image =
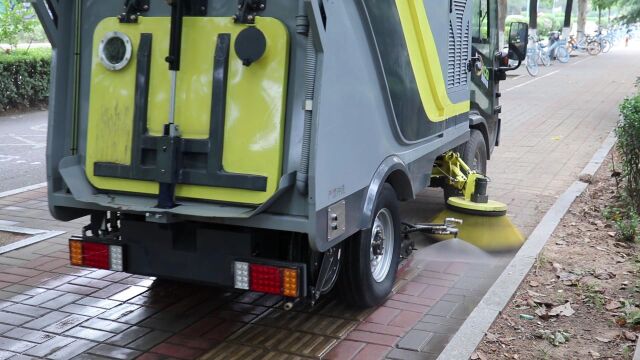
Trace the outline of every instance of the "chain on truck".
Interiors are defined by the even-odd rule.
[[[505,206],[486,197],[486,164],[500,137],[499,83],[526,54],[527,24],[513,23],[508,35],[508,52],[498,45],[496,0],[190,0],[34,0],[34,7],[53,47],[47,156],[48,198],[52,215],[63,222],[87,216],[89,224],[69,241],[71,264],[281,295],[289,307],[300,298],[312,302],[338,285],[345,300],[360,307],[380,304],[391,291],[400,260],[412,252],[408,232],[455,233],[452,222],[403,227],[398,208],[428,186],[444,188],[448,206],[481,214],[504,215]]]

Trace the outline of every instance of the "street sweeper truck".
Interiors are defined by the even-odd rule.
[[[52,216],[65,222],[86,216],[87,225],[69,241],[70,264],[280,295],[290,304],[300,299],[313,302],[338,284],[346,302],[363,307],[380,304],[391,291],[400,258],[412,250],[406,243],[397,206],[430,185],[444,187],[451,208],[487,216],[504,216],[505,206],[487,198],[486,162],[500,139],[499,83],[526,55],[527,25],[516,22],[511,26],[506,50],[498,44],[497,0],[33,0],[33,5],[53,47],[47,154],[48,199]],[[451,223],[424,228],[435,232],[446,231]]]

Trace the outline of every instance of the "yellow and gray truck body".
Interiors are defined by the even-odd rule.
[[[33,4],[54,48],[47,155],[48,195],[52,216],[65,221],[91,215],[83,236],[71,240],[72,264],[277,293],[291,298],[316,297],[332,288],[339,271],[353,273],[356,265],[374,272],[374,259],[385,251],[393,252],[391,262],[368,280],[343,274],[345,281],[368,282],[384,294],[395,273],[401,239],[388,240],[400,226],[394,203],[387,206],[389,219],[378,222],[380,200],[392,192],[398,201],[411,199],[431,183],[433,162],[443,153],[467,143],[475,131],[482,137],[484,162],[499,139],[498,79],[505,74],[499,68],[496,0],[120,0],[38,0]],[[355,303],[369,305],[380,301],[380,295],[354,292]],[[363,252],[348,243],[362,243]]]

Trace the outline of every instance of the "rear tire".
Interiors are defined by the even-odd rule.
[[[401,222],[396,194],[392,186],[385,182],[378,196],[369,228],[361,231],[346,240],[343,266],[340,274],[339,285],[343,299],[351,305],[364,308],[382,304],[391,292],[396,278],[400,251],[401,239],[400,232]]]
[[[537,76],[539,72],[539,68],[535,56],[527,56],[526,61],[526,68],[529,75],[533,77]]]
[[[599,54],[602,50],[602,48],[599,42],[595,41],[590,41],[587,45],[587,51],[590,55],[595,56]]]
[[[541,61],[544,66],[547,67],[551,65],[551,61],[550,54],[546,53],[544,53],[540,55],[540,57]]]
[[[558,61],[562,63],[566,63],[569,61],[570,57],[570,55],[565,47],[558,47],[556,50],[556,57]]]
[[[487,164],[488,156],[486,144],[484,137],[481,131],[476,129],[471,129],[471,135],[469,141],[453,150],[458,152],[465,163],[469,166],[471,170],[474,170],[483,175],[486,175],[487,169]],[[444,191],[445,203],[451,196],[461,196],[463,192],[449,185],[444,185]]]

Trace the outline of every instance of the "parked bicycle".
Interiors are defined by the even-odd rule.
[[[534,77],[538,75],[539,71],[539,62],[543,62],[548,59],[542,55],[542,48],[538,41],[534,37],[530,36],[529,39],[533,46],[529,46],[527,49],[527,54],[525,62],[526,67],[527,71],[530,75]]]
[[[602,30],[600,28],[592,38],[596,41],[599,42],[602,54],[603,53],[608,53],[612,47],[612,41],[609,36],[607,36],[603,35]]]
[[[574,35],[570,35],[570,38],[568,42],[568,51],[570,55],[574,51],[586,52],[593,56],[598,55],[602,50],[601,43],[597,41],[591,37],[587,36],[582,37],[578,42]]]
[[[538,43],[541,48],[540,56],[544,59],[542,61],[546,66],[550,65],[552,59],[556,59],[562,63],[566,63],[569,61],[570,57],[569,53],[567,49],[567,44],[566,40],[560,38],[560,33],[555,31],[550,33],[548,46],[544,46],[539,41]]]

